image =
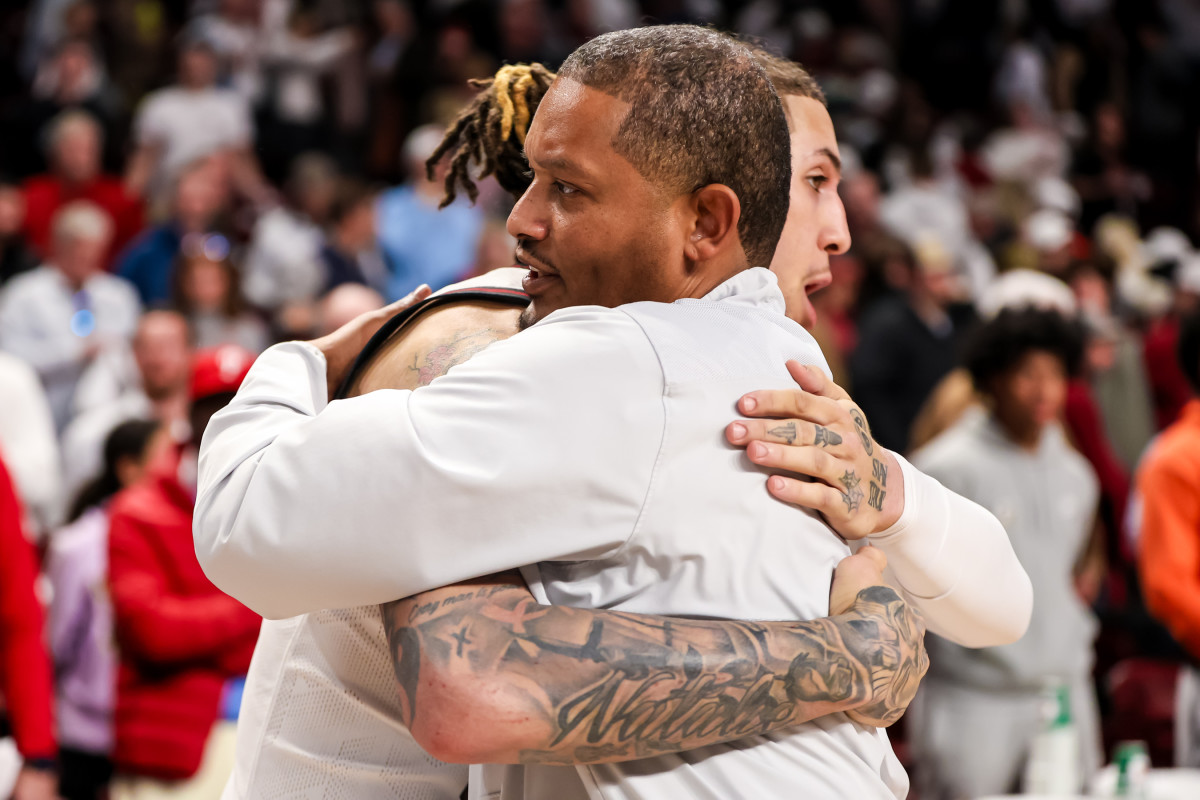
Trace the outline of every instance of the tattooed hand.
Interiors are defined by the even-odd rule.
[[[731,423],[726,430],[727,439],[733,444],[746,447],[749,459],[762,466],[816,479],[813,481],[777,474],[768,478],[768,489],[776,498],[818,511],[837,532],[847,539],[858,539],[890,528],[900,517],[904,504],[903,479],[894,455],[874,442],[866,419],[847,393],[818,370],[791,360],[786,366],[801,388],[793,390],[759,391],[747,394],[739,401],[739,409],[750,418]]]
[[[874,727],[886,727],[898,720],[910,703],[929,664],[924,644],[925,625],[919,611],[905,604],[893,590],[885,586],[882,573],[887,563],[886,556],[875,547],[867,546],[838,564],[831,587],[830,614],[845,616],[854,620],[849,626],[857,635],[847,638],[847,644],[862,662],[870,665],[871,699],[859,707],[845,712],[852,720]]]

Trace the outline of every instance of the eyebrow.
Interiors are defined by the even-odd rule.
[[[839,175],[842,173],[842,164],[841,160],[837,154],[827,147],[824,147],[817,150],[813,151],[812,155],[820,156],[824,156],[828,158]]]

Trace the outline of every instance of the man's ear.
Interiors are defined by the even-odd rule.
[[[695,191],[689,199],[694,222],[690,231],[685,250],[688,259],[694,262],[710,260],[731,248],[741,246],[738,230],[740,215],[740,202],[735,192],[724,184],[709,184]]]

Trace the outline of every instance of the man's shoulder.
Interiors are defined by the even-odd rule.
[[[10,278],[0,289],[0,297],[17,298],[27,297],[32,294],[39,294],[47,287],[53,285],[54,271],[46,265],[42,265],[34,269],[24,272]]]
[[[1191,425],[1186,424],[1186,420],[1180,420],[1165,429],[1149,446],[1138,469],[1140,479],[1164,475],[1173,475],[1190,478],[1200,477],[1200,430]]]

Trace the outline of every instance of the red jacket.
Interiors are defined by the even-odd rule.
[[[48,257],[54,216],[61,207],[74,200],[86,200],[96,204],[109,215],[113,223],[113,236],[106,263],[110,269],[116,256],[143,228],[143,209],[139,201],[130,198],[119,179],[108,176],[99,176],[84,186],[68,187],[52,173],[28,178],[23,188],[26,205],[24,228],[29,244],[44,258]]]
[[[187,778],[198,770],[206,740],[217,717],[222,688],[227,678],[247,672],[261,618],[213,586],[203,573],[195,555],[192,536],[193,495],[177,480],[179,455],[165,461],[142,482],[119,493],[110,504],[109,579],[120,658],[114,718],[115,739],[114,762],[120,772],[169,780]]]
[[[25,758],[53,758],[57,751],[53,731],[53,691],[51,662],[43,641],[43,611],[35,594],[36,564],[33,549],[23,532],[21,508],[7,469],[0,459],[0,693],[7,704],[7,712],[18,749]]]

